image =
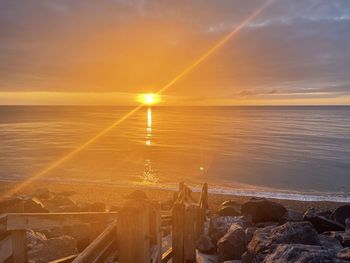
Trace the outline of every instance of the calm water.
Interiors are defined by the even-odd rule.
[[[211,184],[213,191],[246,194],[273,196],[296,199],[322,199],[350,201],[350,107],[157,107],[143,109],[62,165],[48,173],[42,180],[81,181],[88,183],[113,184],[145,184],[155,187],[173,187],[175,183],[181,180],[195,184],[206,181]],[[125,114],[131,108],[119,107],[46,107],[2,106],[0,112],[0,180],[21,180],[34,175],[90,138]]]

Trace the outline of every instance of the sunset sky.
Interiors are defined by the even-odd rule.
[[[137,94],[157,91],[262,5],[263,0],[193,0],[189,1],[139,0],[59,0],[1,0],[0,5],[0,104],[94,104],[127,105],[134,104]],[[230,105],[273,104],[350,104],[350,0],[276,0],[226,45],[193,71],[167,90],[162,100],[163,105]]]

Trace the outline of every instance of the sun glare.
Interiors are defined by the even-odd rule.
[[[149,93],[147,94],[140,94],[138,97],[138,101],[144,104],[149,105],[153,105],[159,102],[160,100],[160,96],[157,94]]]

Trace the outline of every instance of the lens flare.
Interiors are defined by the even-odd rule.
[[[160,100],[160,95],[173,85],[179,80],[189,73],[200,64],[204,61],[215,52],[223,46],[231,39],[235,36],[248,24],[254,19],[266,8],[271,4],[273,0],[266,0],[264,4],[253,13],[244,20],[229,33],[225,36],[219,41],[211,48],[179,74],[155,93],[145,94],[140,96],[144,98],[140,101],[141,104],[123,116],[115,122],[87,141],[77,148],[67,154],[60,159],[56,161],[38,173],[11,189],[3,195],[3,198],[10,196],[16,193],[34,181],[42,177],[69,159],[74,156],[87,147],[106,134],[111,130],[117,126],[144,107],[144,105],[150,105],[156,103],[157,99]]]

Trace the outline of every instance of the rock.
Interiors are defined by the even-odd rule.
[[[308,245],[296,244],[280,244],[275,248],[273,252],[267,255],[263,262],[264,263],[296,263],[294,262],[303,263],[334,262],[334,263],[339,262],[339,263],[343,261],[337,259],[334,250],[324,249],[319,246]]]
[[[27,230],[26,233],[26,238],[27,246],[29,250],[42,245],[43,242],[47,240],[46,236],[42,233],[33,231],[34,230]]]
[[[287,211],[285,207],[278,203],[268,200],[264,198],[252,198],[252,199],[243,204],[242,203],[241,210],[242,214],[247,214],[251,216],[253,222],[279,221],[281,221],[284,215]]]
[[[241,214],[233,207],[231,206],[224,206],[219,209],[217,213],[219,214],[217,215],[224,216],[237,216]]]
[[[345,221],[345,226],[346,230],[350,230],[350,218],[347,218]]]
[[[90,243],[90,225],[88,224],[75,224],[75,225],[63,227],[63,231],[64,235],[67,235],[72,237],[76,240],[77,246],[78,251],[81,251],[85,249]]]
[[[248,226],[251,223],[245,217],[239,216],[233,216],[235,217],[227,216],[220,216],[222,217],[217,217],[211,218],[209,225],[209,229],[208,233],[215,244],[218,240],[225,235],[229,228],[230,228],[231,224],[236,223],[244,227]]]
[[[328,231],[342,231],[344,230],[344,226],[337,222],[327,218],[321,215],[322,213],[313,208],[311,208],[305,212],[304,216],[304,220],[311,222],[313,226],[314,226],[318,233],[322,233]]]
[[[205,254],[212,254],[214,251],[215,253],[216,248],[211,239],[208,235],[201,235],[197,241],[196,242],[196,248],[201,252]]]
[[[257,227],[248,227],[248,229],[247,227],[245,231],[247,242],[248,244],[252,239],[254,234],[257,229]]]
[[[47,262],[65,257],[72,255],[77,254],[77,250],[76,243],[75,239],[69,236],[60,236],[62,237],[53,238],[46,240],[41,247],[35,257],[41,260],[41,262]]]
[[[51,197],[51,193],[49,189],[45,188],[39,188],[38,190],[37,188],[33,195],[35,197],[42,199],[49,199]]]
[[[312,225],[308,222],[288,222],[280,226],[276,227],[272,226],[256,230],[252,239],[248,246],[248,250],[256,254],[261,253],[269,249],[274,245],[281,244],[295,244],[316,245],[321,246],[320,240],[318,234]]]
[[[35,198],[31,198],[24,201],[24,212],[27,213],[47,213],[49,212],[48,209],[45,208],[43,204],[39,199]]]
[[[342,260],[349,261],[350,261],[350,249],[348,246],[347,248],[343,248],[342,250],[337,253],[337,258]]]
[[[261,223],[256,223],[252,224],[254,227],[259,228],[264,228],[270,226],[274,226],[276,227],[280,225],[278,222],[259,222]]]
[[[131,194],[130,194],[125,197],[128,199],[140,200],[144,200],[148,199],[146,193],[144,191],[138,190],[133,191]]]
[[[232,224],[227,232],[217,243],[217,248],[218,258],[219,262],[230,260],[237,260],[241,259],[242,254],[246,251],[246,244],[247,244],[245,232],[240,224],[234,223],[236,224]]]
[[[66,196],[61,195],[57,195],[53,197],[53,198],[45,200],[42,200],[46,208],[49,209],[50,212],[62,212],[63,210],[67,210],[67,208],[74,211],[72,211],[70,212],[79,211],[79,208],[75,202],[70,198]]]
[[[228,201],[224,201],[220,206],[222,207],[229,206],[234,207],[238,209],[240,206],[240,204],[234,200],[226,200]]]
[[[345,226],[345,220],[348,218],[350,218],[350,205],[345,205],[338,207],[332,214],[332,218],[337,222]]]
[[[299,211],[291,209],[287,209],[287,211],[284,216],[283,219],[284,221],[289,222],[294,222],[303,221],[303,213]]]
[[[325,235],[319,235],[321,246],[325,249],[332,249],[336,251],[338,251],[342,249],[343,247],[340,241],[335,237],[333,237]]]
[[[105,212],[106,210],[106,205],[104,203],[100,202],[96,202],[90,205],[90,211],[93,212]]]
[[[14,198],[5,198],[0,200],[0,213],[19,213],[23,212],[24,208],[24,201],[22,198],[16,197],[12,197]]]
[[[350,234],[349,232],[337,231],[328,231],[330,232],[325,232],[321,235],[331,236],[329,237],[335,238],[339,240],[343,247],[350,247]]]

